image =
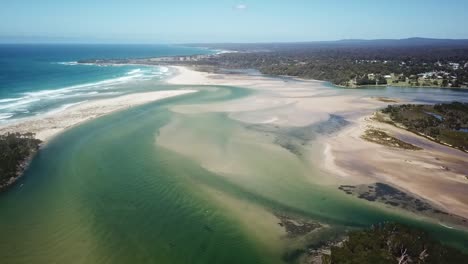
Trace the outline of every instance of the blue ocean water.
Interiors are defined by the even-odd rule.
[[[170,45],[69,45],[48,44],[32,45],[9,45],[0,45],[0,123],[11,121],[15,119],[43,113],[75,104],[97,96],[108,96],[124,92],[115,88],[131,81],[146,80],[156,78],[163,78],[167,73],[167,69],[162,67],[148,67],[132,65],[118,66],[105,66],[77,64],[76,61],[83,59],[140,58],[183,55],[205,54],[215,52],[207,49]]]

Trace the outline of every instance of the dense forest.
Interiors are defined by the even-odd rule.
[[[349,238],[340,246],[333,246],[331,249],[331,254],[322,256],[323,263],[336,264],[405,264],[414,263],[437,264],[468,263],[468,255],[433,240],[423,231],[398,224],[390,223],[386,223],[373,226],[370,230],[357,231],[349,233]]]
[[[468,67],[464,67],[468,60],[468,41],[419,39],[415,38],[404,40],[376,40],[372,41],[356,40],[328,42],[295,43],[257,44],[203,44],[205,47],[238,51],[233,53],[225,53],[218,56],[207,57],[201,60],[186,62],[192,64],[217,66],[223,68],[252,68],[260,70],[263,74],[285,75],[329,81],[339,85],[380,85],[390,83],[401,85],[424,86],[445,86],[458,87],[468,85]],[[417,76],[424,73],[433,73],[424,81]],[[383,77],[394,73],[394,78],[388,80]],[[376,76],[369,79],[369,74]]]
[[[8,133],[10,134],[0,135],[0,190],[14,182],[21,171],[24,167],[25,163],[38,148],[41,141],[34,138],[34,134],[30,133],[21,134],[19,133]]]
[[[407,104],[394,106],[390,105],[386,108],[381,113],[388,114],[392,121],[403,125],[409,130],[416,133],[421,133],[434,139],[434,140],[449,144],[464,151],[468,151],[468,103],[452,102],[452,103],[429,105],[421,105]]]

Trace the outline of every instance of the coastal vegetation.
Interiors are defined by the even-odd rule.
[[[370,41],[358,40],[298,43],[267,43],[245,44],[190,44],[194,46],[202,46],[208,48],[232,51],[218,54],[210,54],[137,59],[89,59],[77,61],[81,63],[112,64],[185,65],[195,66],[206,71],[218,71],[222,69],[255,69],[264,74],[292,76],[296,77],[328,81],[336,85],[350,87],[387,85],[417,87],[468,87],[468,41],[460,40],[442,40],[414,38],[401,40],[374,40]]]
[[[350,232],[348,235],[348,239],[339,245],[332,246],[330,250],[330,255],[323,255],[322,258],[323,263],[336,264],[364,264],[368,263],[377,264],[396,264],[423,263],[427,264],[434,263],[440,264],[445,263],[468,263],[468,255],[467,255],[455,249],[435,241],[423,231],[410,227],[394,223],[383,223],[366,230]]]
[[[411,150],[420,150],[421,148],[398,139],[389,135],[385,132],[380,130],[374,129],[367,129],[361,137],[362,138],[370,142],[371,142],[386,146],[399,148]]]
[[[464,151],[468,151],[468,103],[454,102],[450,103],[431,105],[417,105],[413,104],[391,105],[381,111],[384,114],[389,118],[380,117],[381,120],[400,126],[402,126],[410,131],[427,137],[435,141],[449,145]]]
[[[329,81],[337,85],[347,86],[380,85],[414,86],[449,87],[466,87],[468,83],[468,41],[441,41],[429,39],[414,38],[402,40],[378,40],[370,41],[356,40],[329,42],[254,44],[224,44],[208,45],[212,47],[230,49],[238,51],[234,53],[225,53],[218,56],[207,57],[197,60],[197,64],[204,63],[227,68],[255,68],[266,74],[279,75],[285,75]]]
[[[22,133],[9,133],[4,135],[0,135],[0,190],[10,185],[15,182],[27,165],[29,158],[37,151],[41,140],[35,139],[34,134],[30,133],[20,134]]]

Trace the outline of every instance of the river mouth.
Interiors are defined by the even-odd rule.
[[[315,126],[293,127],[245,123],[231,113],[203,108],[196,112],[184,111],[198,106],[225,103],[252,96],[251,90],[235,87],[211,86],[198,86],[199,93],[172,98],[102,117],[69,130],[51,141],[35,158],[25,176],[14,188],[0,196],[0,234],[0,255],[6,263],[24,262],[29,263],[76,262],[78,258],[85,263],[284,263],[284,255],[355,228],[368,226],[377,222],[393,220],[423,227],[447,243],[462,245],[468,238],[464,232],[447,229],[417,218],[388,210],[357,199],[352,199],[337,189],[338,183],[316,168],[314,162],[317,139],[347,126],[340,116],[331,116]],[[310,230],[299,236],[290,236],[278,214],[290,217],[297,221],[320,224],[320,228]]]

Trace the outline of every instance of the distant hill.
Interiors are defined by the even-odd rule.
[[[468,39],[441,39],[425,38],[413,37],[415,38],[397,39],[379,39],[371,40],[357,39],[341,40],[327,43],[332,44],[334,43],[339,44],[368,45],[379,46],[442,46],[448,45],[459,46],[463,46],[468,45]]]
[[[372,40],[360,39],[348,39],[333,41],[294,42],[262,43],[222,43],[186,44],[192,46],[199,46],[211,48],[245,51],[276,51],[299,48],[302,49],[315,49],[338,48],[364,48],[368,47],[383,48],[411,48],[418,47],[451,48],[468,48],[468,39],[438,39],[413,37],[415,38],[397,39],[376,39]]]

